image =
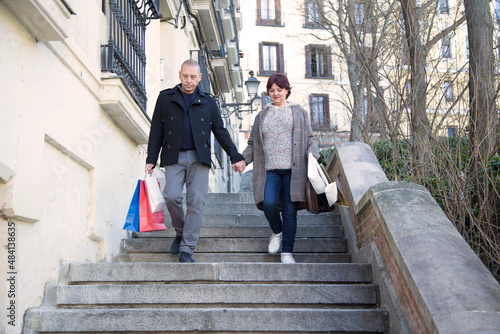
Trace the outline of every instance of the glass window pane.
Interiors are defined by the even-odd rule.
[[[446,0],[439,0],[439,10],[441,13],[445,13],[448,12],[448,1]]]
[[[264,71],[277,71],[277,46],[275,45],[263,45],[263,61]]]

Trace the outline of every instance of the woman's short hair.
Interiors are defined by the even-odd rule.
[[[287,98],[290,96],[291,92],[291,88],[290,84],[286,75],[282,73],[274,73],[276,74],[272,74],[269,78],[266,86],[268,94],[272,85],[275,84],[279,87],[288,90],[286,97]]]

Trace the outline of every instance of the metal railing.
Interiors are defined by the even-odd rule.
[[[145,112],[147,100],[145,85],[146,60],[145,43],[145,37],[146,27],[152,19],[162,18],[159,12],[159,0],[109,0],[109,37],[108,44],[102,46],[102,70],[112,72],[120,76],[141,109]]]

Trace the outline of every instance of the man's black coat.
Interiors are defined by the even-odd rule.
[[[160,166],[174,165],[178,163],[178,157],[181,143],[185,114],[183,107],[183,97],[179,87],[178,86],[162,91],[161,91],[157,100],[151,124],[148,146],[148,156],[145,163],[156,165],[161,148]],[[227,130],[221,117],[219,109],[214,99],[205,93],[198,89],[197,95],[189,108],[189,116],[194,142],[198,156],[201,162],[206,165],[211,166],[211,132],[213,132],[219,143],[229,156],[232,164],[244,159],[235,146]]]

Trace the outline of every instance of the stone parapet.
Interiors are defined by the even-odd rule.
[[[372,261],[373,270],[381,272],[379,277],[386,282],[380,282],[392,296],[381,296],[381,303],[396,301],[397,306],[388,306],[389,310],[398,307],[405,319],[394,319],[396,312],[391,312],[391,321],[400,323],[397,331],[391,324],[392,332],[401,333],[405,327],[410,333],[500,333],[500,286],[449,220],[425,187],[407,182],[388,182],[371,148],[366,144],[355,142],[337,146],[327,168],[328,172],[334,179],[338,179],[349,203],[349,208],[343,211],[349,225],[346,230],[351,231],[353,258],[359,261]],[[366,256],[367,250],[376,248],[376,256]],[[374,261],[379,256],[380,262]]]

